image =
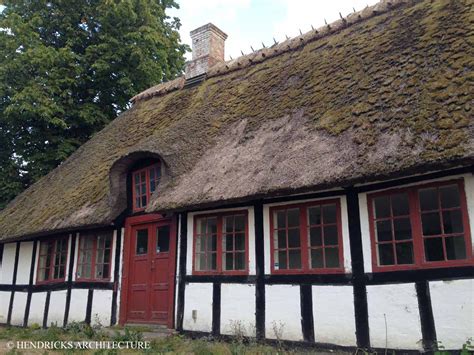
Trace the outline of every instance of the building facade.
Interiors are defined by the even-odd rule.
[[[159,324],[192,335],[229,336],[243,334],[263,340],[280,340],[318,347],[381,348],[429,352],[441,344],[447,349],[460,349],[474,334],[473,314],[474,284],[474,125],[472,117],[472,48],[468,42],[469,1],[385,1],[325,27],[225,63],[224,42],[227,36],[211,23],[193,31],[193,57],[183,77],[149,89],[133,98],[133,106],[88,142],[64,163],[14,200],[0,214],[0,323],[22,326],[55,324],[64,326],[73,321],[106,324]]]

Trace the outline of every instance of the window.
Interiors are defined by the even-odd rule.
[[[368,201],[369,213],[371,221],[371,236],[373,248],[373,265],[375,270],[409,269],[423,267],[465,264],[471,257],[470,239],[466,204],[462,180],[418,186],[378,193],[369,196]]]
[[[271,208],[270,213],[272,257],[272,272],[277,273],[332,273],[343,272],[342,236],[339,199],[299,205],[281,206]]]
[[[140,211],[144,210],[147,206],[151,196],[156,189],[161,178],[161,168],[160,164],[155,164],[148,167],[138,170],[134,171],[132,174],[133,196],[133,211]]]
[[[40,241],[40,246],[38,266],[37,279],[37,283],[57,282],[65,280],[66,264],[68,249],[68,241],[67,237],[44,241]]]
[[[247,267],[248,253],[248,236],[247,211],[235,212],[203,216],[196,216],[194,220],[194,272],[197,274],[217,273],[234,274],[246,274],[248,271]]]
[[[77,280],[98,281],[106,281],[110,280],[111,264],[112,236],[111,233],[101,233],[95,234],[81,235],[79,239],[79,247],[77,271],[76,274]]]

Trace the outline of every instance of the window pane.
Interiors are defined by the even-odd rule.
[[[210,234],[216,234],[217,232],[217,219],[215,218],[209,218],[207,221],[207,233]]]
[[[375,217],[378,218],[383,218],[390,217],[390,201],[389,196],[382,196],[374,198]]]
[[[235,270],[245,270],[245,253],[235,253]]]
[[[321,227],[313,227],[311,228],[310,229],[310,245],[313,246],[321,246],[322,244]]]
[[[443,222],[444,232],[445,234],[458,233],[463,233],[463,227],[462,214],[461,210],[453,210],[449,211],[443,211],[442,216],[443,214]]]
[[[196,259],[196,264],[195,266],[198,271],[206,270],[207,267],[206,262],[206,258],[205,254],[198,253]]]
[[[233,270],[234,268],[234,258],[232,253],[224,253],[223,256],[223,261],[224,269],[227,270]]]
[[[392,240],[391,221],[389,220],[385,220],[383,221],[379,221],[376,223],[376,227],[377,239],[379,242],[384,241],[390,241]]]
[[[223,228],[225,233],[233,233],[234,229],[234,220],[233,216],[224,217],[224,219],[223,224],[224,222],[224,228]]]
[[[459,260],[464,259],[466,258],[466,254],[465,241],[463,236],[458,236],[456,237],[451,237],[445,238],[447,258],[449,260]]]
[[[391,196],[392,209],[394,217],[395,216],[408,215],[409,213],[409,206],[408,195],[405,193],[399,193],[401,194],[396,194]]]
[[[286,231],[284,230],[279,230],[274,232],[277,238],[275,248],[281,249],[286,248]]]
[[[239,234],[235,234],[234,238],[235,240],[235,250],[245,250],[245,234],[241,233],[237,233]]]
[[[291,209],[287,211],[288,219],[288,227],[298,227],[299,225],[299,209]]]
[[[289,253],[289,268],[292,269],[300,269],[301,267],[301,255],[300,250],[290,250]]]
[[[287,269],[287,262],[286,251],[278,251],[276,252],[275,253],[275,261],[276,265],[275,266],[276,269]]]
[[[423,235],[427,236],[432,235],[440,235],[441,233],[441,228],[439,214],[438,212],[434,212],[430,213],[423,213],[422,216],[422,221]]]
[[[147,200],[146,195],[143,195],[141,198],[141,202],[140,207],[146,207],[147,203]]]
[[[212,235],[207,238],[208,245],[207,246],[207,250],[210,251],[216,251],[217,249],[217,237],[216,235]]]
[[[217,259],[216,257],[216,253],[213,253],[209,255],[210,261],[210,270],[216,270],[217,268],[216,263]]]
[[[413,247],[411,242],[406,242],[408,243],[398,243],[396,244],[397,264],[413,264]]]
[[[459,207],[460,205],[460,201],[459,190],[457,185],[452,185],[448,186],[440,187],[439,190],[440,195],[441,199],[441,204],[442,208],[448,208]]]
[[[80,268],[80,272],[78,273],[78,277],[83,278],[90,278],[91,276],[91,264],[82,264]]]
[[[234,239],[232,234],[228,234],[230,235],[225,235],[223,238],[223,247],[224,251],[233,251],[234,249]]]
[[[444,260],[444,255],[443,251],[442,238],[425,238],[424,243],[425,251],[425,255],[426,261],[439,261]]]
[[[156,251],[159,252],[168,252],[169,250],[170,236],[170,228],[167,224],[166,226],[161,226],[157,228],[157,246]]]
[[[274,213],[274,220],[276,224],[274,227],[277,228],[285,228],[286,226],[286,215],[285,211],[278,211]]]
[[[311,268],[322,268],[324,267],[323,262],[323,257],[322,255],[323,249],[312,249],[311,252]]]
[[[323,208],[323,220],[324,224],[336,223],[336,206],[335,204],[331,204],[329,205],[325,205],[321,208]]]
[[[335,268],[339,267],[339,252],[338,248],[326,248],[325,251],[325,255],[326,267],[329,268]]]
[[[411,239],[411,228],[410,219],[408,218],[399,218],[393,220],[395,239],[398,240],[402,240]]]
[[[300,233],[299,229],[289,229],[288,232],[288,247],[291,248],[295,248],[300,246]]]
[[[379,257],[379,264],[382,265],[394,265],[394,261],[393,248],[392,243],[388,243],[390,244],[380,244],[378,245]]]
[[[206,250],[206,236],[198,236],[196,240],[196,250],[199,252],[205,252]]]
[[[142,230],[138,230],[136,236],[136,254],[138,255],[145,254],[147,253],[148,239],[148,232],[147,228]]]
[[[245,230],[245,221],[246,219],[244,215],[238,215],[236,216],[235,217],[235,231],[238,232],[244,232]]]
[[[419,196],[420,206],[422,211],[433,210],[435,210],[439,208],[438,203],[438,198],[437,189],[435,188],[430,188],[428,189],[423,189],[419,191]]]
[[[317,207],[312,207],[308,208],[308,214],[309,224],[312,225],[320,225],[322,220],[321,213],[321,207],[319,206],[315,206]]]
[[[337,227],[335,226],[327,226],[325,227],[324,228],[324,244],[327,245],[337,245],[338,243],[338,238]]]

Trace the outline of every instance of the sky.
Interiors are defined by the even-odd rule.
[[[352,12],[361,10],[376,3],[380,0],[176,0],[181,8],[167,11],[169,15],[179,17],[182,25],[180,32],[182,42],[191,45],[189,31],[211,22],[225,32],[228,36],[226,43],[226,59],[235,58],[241,55],[241,51],[245,54],[251,53],[251,46],[256,50],[262,48],[262,42],[267,46],[273,45],[273,37],[279,42],[285,40],[286,36],[291,37],[299,35],[300,28],[303,33],[310,31],[312,25],[316,28],[323,26],[325,19],[329,23],[339,19],[339,13],[345,16]],[[186,59],[190,59],[190,53]]]

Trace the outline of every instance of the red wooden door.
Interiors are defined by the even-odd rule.
[[[123,274],[122,294],[123,298],[121,304],[121,318],[120,323],[150,323],[163,324],[172,327],[173,322],[174,276],[175,251],[174,225],[170,219],[133,224],[133,219],[127,228],[125,248],[125,262]]]

